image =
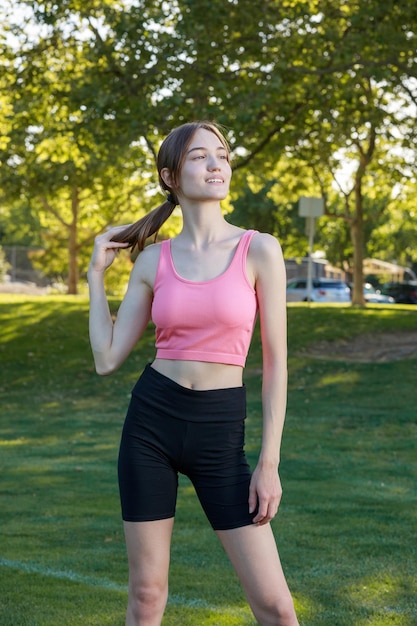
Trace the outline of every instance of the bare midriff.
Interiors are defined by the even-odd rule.
[[[155,359],[152,364],[152,368],[184,387],[198,391],[203,391],[213,389],[222,389],[242,386],[243,382],[242,376],[243,368],[240,366],[198,361]]]

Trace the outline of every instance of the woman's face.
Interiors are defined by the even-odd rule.
[[[200,128],[195,133],[186,151],[180,172],[178,189],[176,193],[179,199],[184,198],[193,201],[221,201],[228,195],[232,171],[229,161],[229,153],[216,134],[204,128]]]

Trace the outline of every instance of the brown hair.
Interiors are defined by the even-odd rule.
[[[127,243],[134,250],[136,246],[139,252],[143,250],[146,240],[151,236],[158,233],[159,229],[169,217],[178,203],[176,195],[180,173],[186,155],[186,151],[196,131],[200,129],[204,129],[214,133],[219,139],[229,153],[229,146],[219,127],[214,122],[198,121],[184,124],[172,130],[161,144],[157,158],[157,167],[160,186],[164,192],[168,192],[167,199],[160,205],[135,223],[113,236],[112,241]],[[161,177],[161,172],[165,167],[171,173],[172,187],[168,186]]]

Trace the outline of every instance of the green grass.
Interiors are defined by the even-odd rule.
[[[417,520],[416,497],[416,446],[417,424],[416,397],[417,359],[370,365],[299,357],[297,351],[318,340],[346,339],[359,333],[417,329],[417,308],[395,306],[358,309],[348,307],[293,305],[289,307],[289,404],[283,445],[281,475],[285,491],[279,513],[273,524],[287,577],[294,596],[301,623],[307,626],[410,626],[417,624],[416,543]],[[127,569],[116,479],[116,460],[121,427],[131,388],[143,366],[153,355],[153,331],[149,330],[127,362],[112,377],[100,378],[94,373],[87,335],[88,302],[81,298],[0,296],[0,471],[0,625],[5,626],[124,626]],[[167,626],[251,626],[255,625],[236,577],[207,523],[187,479],[182,479],[173,542],[169,602],[163,624]],[[261,429],[259,336],[256,332],[246,374],[248,393],[247,449],[250,462],[255,464]]]

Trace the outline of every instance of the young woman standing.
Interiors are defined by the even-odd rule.
[[[167,201],[133,226],[115,228],[96,239],[88,274],[90,293],[90,338],[97,372],[104,376],[116,370],[129,355],[151,318],[156,328],[156,357],[145,369],[134,388],[123,429],[119,455],[119,484],[129,565],[129,590],[126,626],[160,626],[168,596],[168,571],[179,471],[190,477],[207,517],[236,570],[254,614],[261,626],[297,626],[298,622],[269,522],[276,515],[282,493],[278,471],[287,392],[286,347],[286,290],[285,269],[280,246],[273,236],[235,227],[224,219],[220,204],[228,195],[231,173],[228,144],[215,124],[199,122],[183,125],[172,131],[161,145],[157,163],[161,187],[167,194]],[[243,370],[257,314],[260,318],[263,355],[263,430],[261,452],[252,474],[244,455],[244,422],[246,410]],[[121,248],[138,246],[140,253],[132,270],[128,288],[114,323],[110,314],[102,278]],[[147,238],[158,230],[178,203],[183,214],[183,227],[178,237],[143,247]]]

